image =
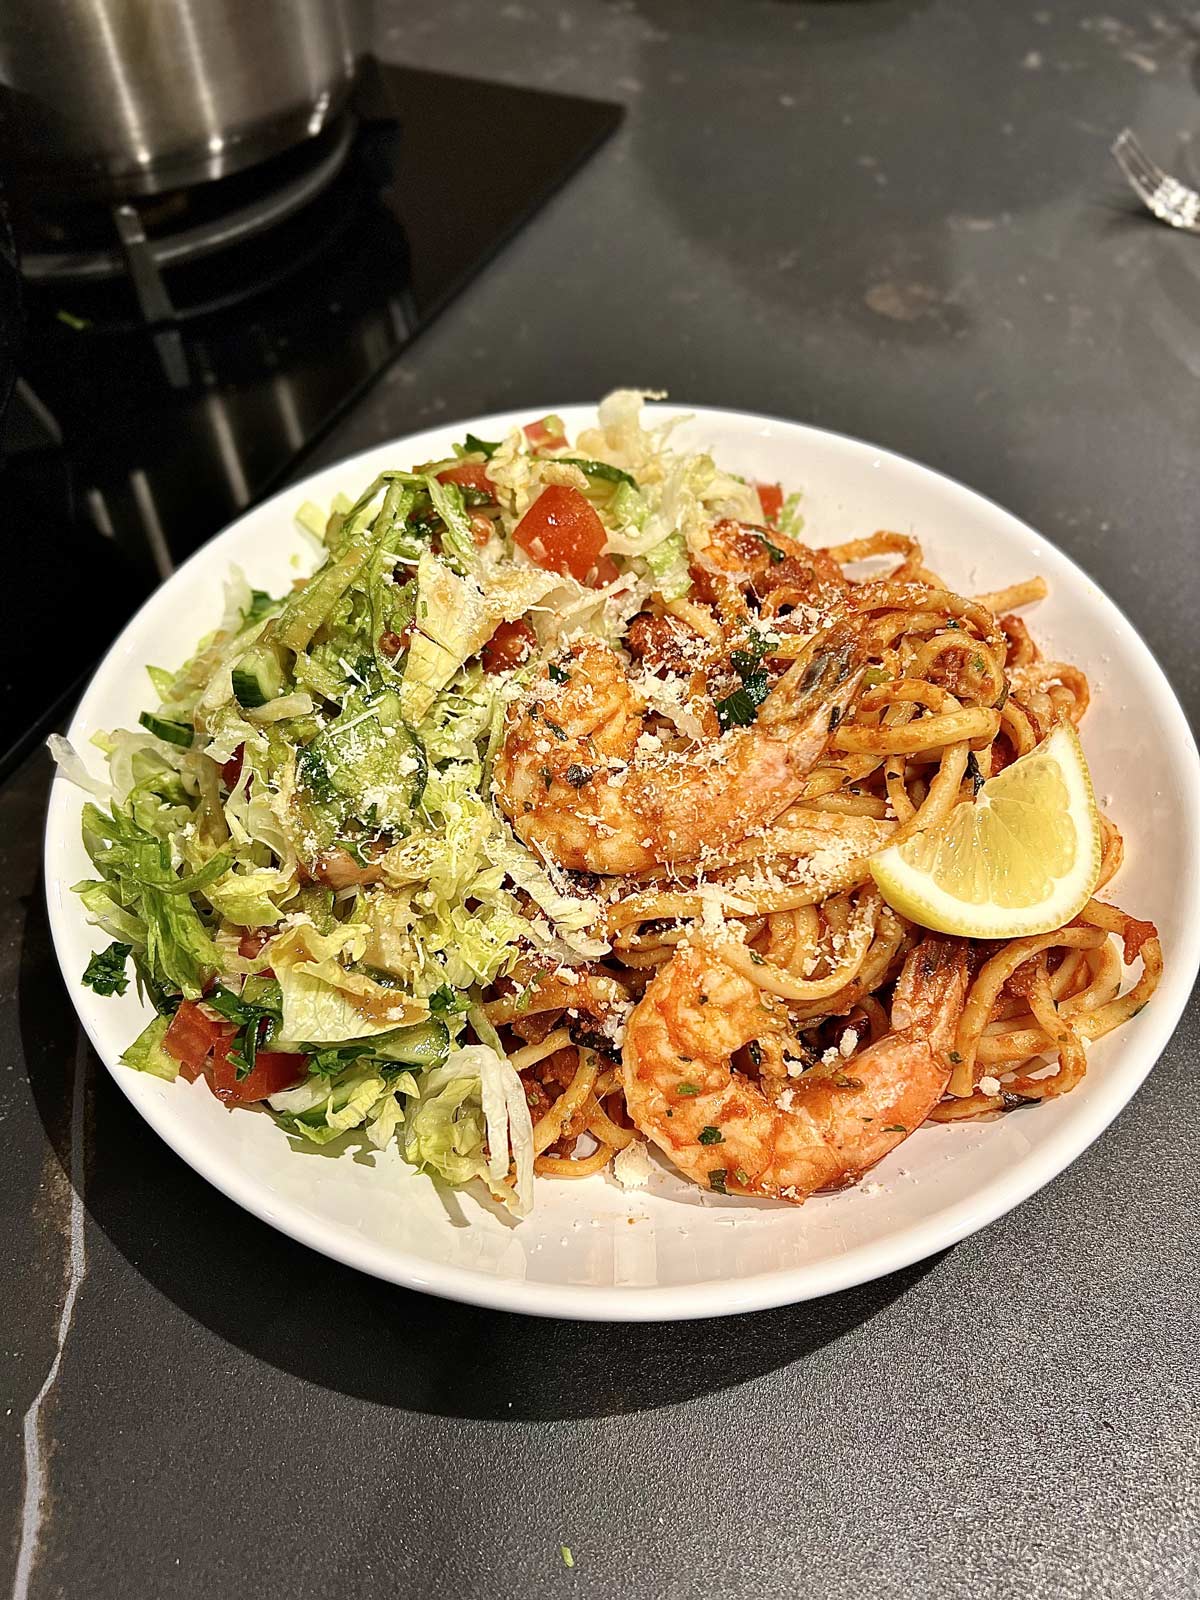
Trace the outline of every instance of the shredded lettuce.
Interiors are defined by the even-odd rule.
[[[408,1114],[404,1130],[404,1152],[410,1162],[457,1187],[477,1178],[484,1178],[492,1192],[519,1216],[527,1215],[532,1205],[533,1153],[532,1122],[519,1076],[509,1063],[488,1045],[473,1045],[454,1052],[445,1065],[423,1076],[420,1098]]]
[[[123,1064],[169,1081],[174,1081],[178,1074],[179,1063],[163,1049],[162,1042],[170,1021],[168,1017],[160,1015],[155,1017],[120,1057]]]
[[[137,824],[130,814],[115,804],[107,815],[90,803],[83,809],[82,826],[85,846],[101,877],[79,887],[87,905],[87,891],[103,891],[91,897],[96,908],[92,918],[115,937],[133,945],[142,968],[157,985],[176,990],[187,998],[199,998],[209,978],[219,969],[219,957],[210,933],[188,893],[178,892],[182,884],[172,865],[169,845]]]
[[[330,1045],[386,1033],[426,1015],[426,1007],[405,994],[403,990],[388,987],[342,963],[341,958],[358,959],[366,947],[367,930],[358,923],[339,923],[331,934],[321,934],[311,923],[300,922],[284,930],[269,943],[263,959],[274,971],[282,993],[282,1038],[297,1043]]]
[[[596,960],[609,952],[608,943],[585,934],[602,916],[602,908],[596,901],[574,897],[565,892],[567,881],[565,875],[538,861],[531,851],[513,836],[510,830],[499,830],[488,839],[487,848],[488,857],[548,915],[557,934],[575,955],[585,960]],[[552,872],[560,879],[560,885],[556,885]]]
[[[47,741],[49,751],[53,759],[68,780],[103,803],[107,803],[113,796],[112,785],[97,778],[89,771],[82,758],[66,738],[54,733]]]
[[[402,711],[411,724],[418,724],[432,708],[439,692],[446,687],[465,661],[480,650],[496,627],[488,612],[481,589],[474,581],[457,575],[442,561],[428,553],[422,555],[418,568],[415,631],[411,641],[400,696]]]
[[[805,519],[800,509],[803,497],[800,491],[789,493],[784,502],[779,519],[779,528],[785,535],[798,540],[804,529]]]
[[[681,531],[676,530],[645,553],[645,561],[652,577],[654,590],[665,600],[674,600],[686,595],[691,587],[688,550],[685,538]]]
[[[290,1134],[322,1146],[354,1130],[365,1128],[375,1145],[382,1149],[403,1121],[403,1109],[395,1097],[399,1093],[416,1093],[416,1079],[408,1072],[389,1078],[377,1072],[370,1063],[350,1068],[334,1079],[311,1078],[296,1088],[272,1096],[269,1103],[278,1123]]]

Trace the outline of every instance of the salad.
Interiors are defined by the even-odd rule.
[[[493,773],[508,704],[557,648],[584,634],[615,645],[651,595],[667,599],[688,592],[688,532],[723,516],[787,526],[795,507],[718,469],[709,456],[674,453],[664,431],[643,427],[641,394],[623,390],[601,404],[598,427],[569,445],[559,419],[546,417],[495,441],[466,436],[447,459],[383,472],[353,497],[299,508],[298,523],[322,545],[317,570],[281,595],[253,590],[238,571],[230,575],[224,614],[181,667],[148,666],[150,697],[137,728],[98,733],[92,741],[108,764],[104,780],[61,738],[51,744],[65,773],[90,792],[81,831],[95,874],[73,887],[104,938],[81,977],[99,995],[121,995],[132,982],[155,1014],[121,1058],[126,1066],[164,1078],[202,1079],[226,1105],[263,1107],[292,1138],[320,1144],[353,1134],[456,1187],[479,1180],[519,1215],[531,1207],[534,1153],[529,1096],[483,1003],[510,974],[529,963],[565,982],[607,953],[603,907],[585,881],[519,841],[493,794]]]

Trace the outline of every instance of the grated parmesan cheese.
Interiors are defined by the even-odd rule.
[[[647,1143],[637,1139],[618,1152],[612,1163],[613,1176],[624,1190],[633,1190],[646,1188],[653,1170]]]

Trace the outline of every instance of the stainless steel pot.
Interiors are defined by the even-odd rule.
[[[0,163],[21,183],[81,197],[112,199],[149,194],[227,175],[316,135],[342,108],[367,41],[369,0],[0,0]]]

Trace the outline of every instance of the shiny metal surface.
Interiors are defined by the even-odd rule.
[[[368,35],[370,0],[5,0],[0,7],[0,157],[9,176],[21,184],[89,197],[118,198],[148,194],[228,175],[317,134],[342,108]]]

